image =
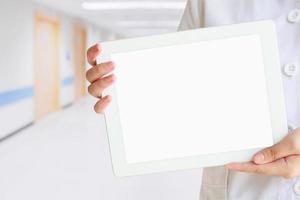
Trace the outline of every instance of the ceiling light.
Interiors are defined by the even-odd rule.
[[[119,21],[115,23],[116,26],[129,27],[154,27],[152,28],[159,27],[177,27],[179,25],[179,21],[155,21],[151,20],[153,21]]]
[[[84,2],[82,3],[82,7],[87,10],[113,10],[134,9],[180,9],[180,10],[185,8],[186,2],[181,2],[161,1],[126,1],[128,2],[121,1],[117,2],[117,1],[110,2],[106,1],[107,2],[102,2],[98,1],[100,2]]]

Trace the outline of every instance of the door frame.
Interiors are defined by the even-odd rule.
[[[74,75],[75,80],[74,84],[75,90],[74,89],[75,95],[75,100],[78,100],[88,93],[86,91],[86,82],[85,78],[86,66],[86,54],[85,54],[87,46],[87,30],[86,26],[78,22],[76,22],[73,27],[74,33],[74,46],[73,50],[74,60]],[[82,42],[81,40],[84,49],[81,49],[81,50],[77,48],[79,35],[83,36],[82,37]]]
[[[59,53],[59,47],[60,27],[60,23],[59,18],[55,16],[44,12],[39,10],[34,12],[34,27],[35,25],[34,32],[34,84],[34,94],[38,93],[36,85],[40,84],[42,84],[38,82],[37,78],[36,78],[39,73],[38,72],[38,64],[37,60],[38,60],[37,56],[38,44],[37,36],[39,27],[38,27],[40,22],[44,22],[52,24],[55,28],[54,36],[55,44],[54,43],[55,49],[55,56],[54,61],[55,65],[52,67],[54,67],[54,71],[55,77],[54,76],[55,81],[54,86],[53,85],[55,91],[54,102],[54,106],[52,111],[56,111],[60,109],[60,80]],[[35,106],[34,117],[35,121],[38,120],[44,116],[38,116],[37,105],[36,107],[37,101],[37,97],[38,96],[34,95],[34,102]]]

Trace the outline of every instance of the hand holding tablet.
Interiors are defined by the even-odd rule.
[[[257,22],[194,30],[149,37],[109,42],[103,44],[103,51],[99,60],[104,61],[113,60],[116,65],[115,72],[118,79],[115,84],[104,91],[104,95],[112,95],[112,101],[105,111],[105,116],[111,151],[112,160],[115,174],[119,176],[124,176],[170,170],[194,168],[225,164],[234,161],[248,161],[254,153],[264,147],[269,146],[283,137],[287,130],[285,111],[274,25],[269,21]]]

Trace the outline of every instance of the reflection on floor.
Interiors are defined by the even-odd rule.
[[[92,106],[94,100],[86,98],[69,108],[60,112],[53,114],[17,135],[6,141],[0,143],[0,200],[7,200],[116,200],[197,200],[199,192],[201,175],[200,170],[196,170],[162,173],[140,176],[124,178],[117,178],[113,176],[110,160],[108,152],[109,152],[103,117],[93,113]]]

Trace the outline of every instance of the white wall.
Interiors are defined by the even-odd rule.
[[[99,40],[101,39],[100,36],[101,35],[99,29],[96,27],[92,25],[88,25],[90,26],[87,26],[87,46],[86,44],[87,48],[88,48],[96,43],[102,42]]]
[[[0,0],[0,24],[1,28],[0,35],[0,121],[0,138],[7,135],[20,128],[32,122],[34,118],[34,104],[33,100],[34,78],[34,14],[35,10],[43,10],[51,15],[56,15],[60,22],[60,46],[59,50],[60,76],[61,85],[60,94],[60,105],[63,106],[73,103],[75,90],[74,85],[74,59],[73,55],[74,45],[73,26],[76,21],[76,19],[59,12],[34,3],[29,0]],[[99,35],[100,33],[97,27],[81,22],[87,26],[87,47],[96,42],[100,41]],[[12,101],[11,98],[23,92],[27,93],[27,98],[12,98],[18,100]],[[25,87],[26,91],[23,90]]]
[[[33,15],[33,6],[30,2],[21,0],[1,0],[0,5],[0,27],[1,25],[0,38],[0,93],[26,87],[33,87],[33,34],[34,30]],[[28,98],[3,106],[0,105],[0,137],[32,121],[33,117],[32,111],[33,109],[33,103],[32,98]]]
[[[60,99],[61,106],[64,106],[69,104],[73,102],[75,94],[74,87],[74,85],[72,79],[74,80],[74,61],[73,54],[74,54],[73,50],[74,44],[73,45],[74,37],[73,21],[70,17],[61,15],[60,18],[60,25],[61,29],[60,40],[60,78],[61,82]]]

